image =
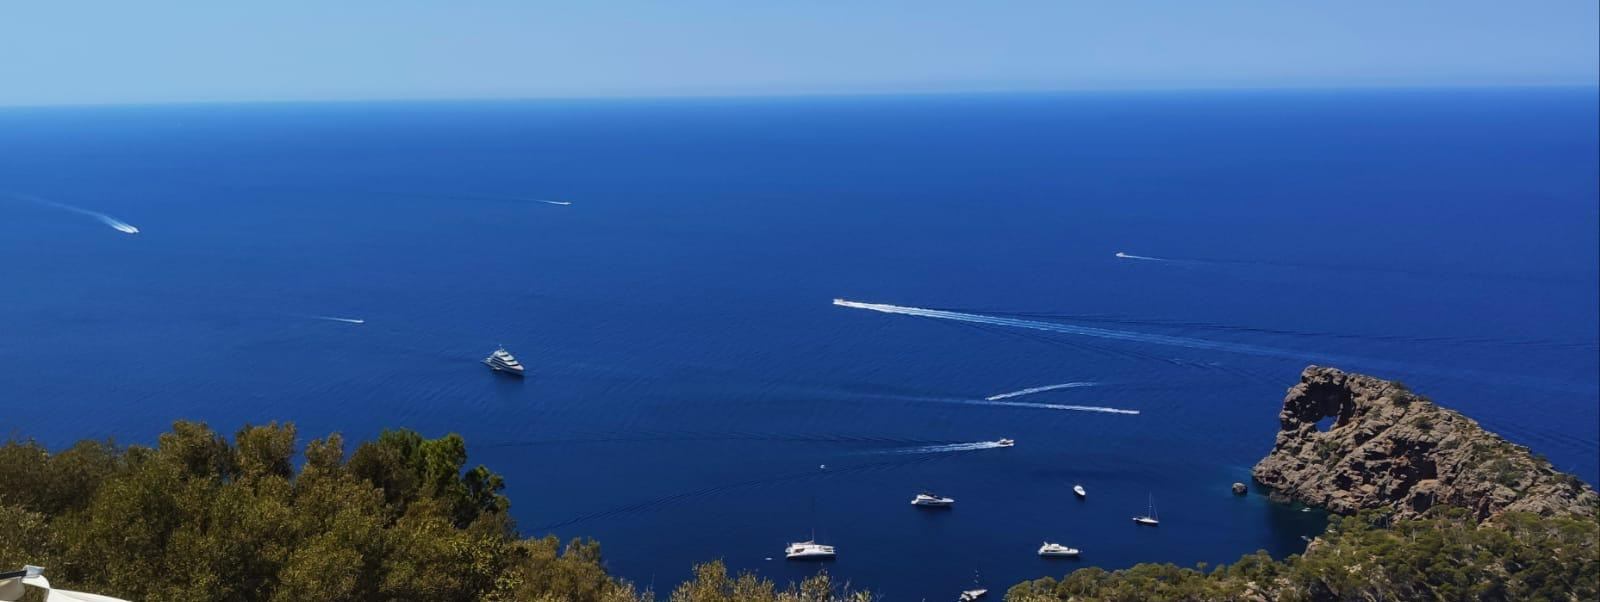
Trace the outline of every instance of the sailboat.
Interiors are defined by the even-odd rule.
[[[1133,517],[1134,522],[1141,525],[1154,526],[1159,526],[1159,521],[1156,509],[1153,502],[1153,494],[1149,497],[1149,501],[1146,515]]]
[[[785,558],[791,560],[830,560],[835,558],[836,552],[834,546],[816,543],[815,529],[813,528],[812,537],[806,541],[790,543],[785,550]],[[813,526],[816,521],[816,502],[814,494],[811,500],[811,510]]]

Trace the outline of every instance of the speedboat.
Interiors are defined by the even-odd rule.
[[[831,559],[836,556],[835,547],[821,544],[808,540],[808,541],[792,543],[786,548],[785,555],[786,559],[797,560],[812,560]]]
[[[1086,498],[1086,491],[1081,484],[1075,484],[1072,490],[1077,497],[1082,499]]]
[[[972,590],[967,590],[962,592],[959,598],[959,602],[973,602],[986,595],[988,590],[986,589],[974,589]]]
[[[482,361],[496,372],[502,372],[520,377],[524,375],[524,366],[513,356],[505,349],[502,346]]]
[[[1015,441],[1011,439],[1007,438],[1002,438],[995,442],[1000,447],[1010,447],[1014,445]]]
[[[943,497],[933,493],[927,492],[923,492],[916,495],[911,504],[915,506],[937,508],[947,508],[952,507],[955,501],[953,498]]]
[[[1159,526],[1159,521],[1157,512],[1153,502],[1153,496],[1150,496],[1149,504],[1146,515],[1133,517],[1132,520],[1137,524],[1149,526]]]
[[[1042,557],[1079,557],[1080,550],[1056,543],[1046,542],[1041,545],[1038,551],[1038,555]]]

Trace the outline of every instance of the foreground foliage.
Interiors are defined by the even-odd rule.
[[[1440,508],[1424,520],[1391,521],[1385,511],[1368,511],[1356,516],[1334,518],[1326,534],[1308,547],[1307,553],[1278,562],[1262,552],[1242,557],[1238,562],[1205,572],[1204,564],[1194,570],[1167,564],[1142,564],[1112,573],[1093,567],[1075,571],[1059,581],[1047,578],[1015,585],[1005,596],[1011,602],[1077,601],[1214,600],[1600,600],[1600,523],[1591,518],[1550,517],[1510,512],[1480,527],[1465,508]]]
[[[597,542],[573,540],[564,545],[554,537],[521,540],[508,516],[503,479],[481,465],[467,470],[466,444],[457,434],[429,440],[412,431],[388,431],[348,455],[338,434],[312,441],[304,449],[304,465],[295,471],[296,432],[292,425],[245,426],[230,442],[200,423],[179,422],[152,448],[85,441],[55,455],[32,441],[10,441],[0,447],[0,566],[46,565],[53,584],[135,600],[208,601],[394,600],[627,602],[652,600],[654,596],[606,574]],[[672,602],[866,600],[869,596],[834,587],[825,573],[784,589],[752,575],[729,576],[720,561],[695,567],[695,579],[672,592]]]

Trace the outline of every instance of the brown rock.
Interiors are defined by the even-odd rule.
[[[1483,429],[1473,420],[1416,395],[1398,383],[1324,367],[1309,366],[1285,398],[1274,450],[1253,468],[1254,478],[1272,490],[1272,500],[1293,500],[1345,514],[1371,508],[1393,508],[1397,518],[1414,518],[1437,504],[1471,509],[1480,521],[1509,510],[1542,514],[1594,516],[1600,505],[1600,495],[1577,478],[1554,470],[1547,461]],[[1325,433],[1317,428],[1317,422],[1326,417],[1336,418]]]

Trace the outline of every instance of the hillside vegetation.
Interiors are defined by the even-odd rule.
[[[152,448],[85,440],[55,455],[30,440],[0,444],[0,567],[45,566],[54,585],[130,599],[173,602],[355,600],[634,602],[656,598],[606,574],[598,542],[520,538],[507,514],[502,478],[481,465],[468,469],[465,440],[455,434],[429,440],[412,431],[387,431],[348,454],[338,434],[312,441],[305,446],[303,466],[295,470],[296,432],[292,425],[245,426],[230,441],[199,423],[179,422]],[[692,579],[669,593],[673,602],[867,600],[870,595],[838,587],[824,574],[784,587],[752,575],[730,575],[719,561],[693,567]]]
[[[1529,513],[1506,513],[1494,522],[1480,526],[1466,508],[1437,509],[1431,518],[1392,521],[1388,511],[1370,510],[1354,516],[1334,517],[1325,535],[1317,539],[1305,553],[1276,562],[1264,552],[1247,555],[1229,566],[1182,568],[1169,564],[1142,564],[1112,573],[1096,568],[1079,569],[1059,580],[1047,578],[1015,585],[1005,596],[1010,602],[1077,601],[1250,600],[1318,601],[1353,600],[1600,600],[1600,524],[1593,518],[1545,517]]]

